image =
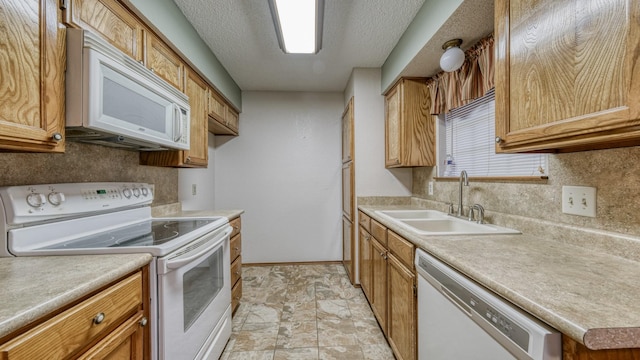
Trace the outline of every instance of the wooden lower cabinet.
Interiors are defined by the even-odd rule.
[[[241,218],[237,217],[229,222],[233,229],[230,242],[231,272],[232,300],[232,313],[235,313],[240,303],[242,295],[242,259],[241,254],[242,250],[241,239]]]
[[[562,359],[565,360],[640,360],[640,349],[621,349],[599,350],[589,350],[583,345],[564,335],[562,337]]]
[[[6,360],[59,359],[141,359],[149,357],[148,348],[149,331],[147,325],[148,303],[147,276],[148,266],[142,270],[134,273],[79,303],[66,309],[56,315],[25,331],[18,330],[13,338],[0,345],[0,359]]]
[[[388,277],[389,310],[387,316],[387,337],[390,345],[395,355],[397,360],[405,360],[416,359],[417,351],[417,308],[416,285],[416,276],[415,272],[409,269],[397,258],[393,254],[389,254],[387,267]]]
[[[359,226],[359,231],[358,242],[359,250],[358,254],[359,274],[360,284],[364,294],[371,303],[372,300],[372,261],[373,251],[371,241],[371,235],[367,232],[363,226]]]
[[[373,252],[372,257],[372,288],[373,292],[371,306],[374,313],[384,333],[387,334],[387,252],[385,247],[372,237],[371,243]]]

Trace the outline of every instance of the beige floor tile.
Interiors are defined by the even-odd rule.
[[[313,320],[315,321],[317,312],[316,311],[316,300],[301,302],[288,302],[284,303],[281,319],[281,321],[308,321]]]
[[[334,346],[330,347],[319,347],[319,360],[363,360],[364,356],[360,347],[361,346]]]
[[[310,302],[315,301],[315,286],[312,284],[310,284],[303,280],[298,281],[296,280],[295,284],[290,282],[287,288],[286,297],[286,302]]]
[[[383,334],[381,329],[379,325],[375,319],[371,320],[354,318],[353,321],[356,331],[355,333],[360,345],[368,344],[383,344],[388,347],[386,339]]]
[[[317,300],[317,317],[319,320],[340,319],[351,319],[351,314],[347,303],[345,300],[337,299],[333,299],[329,300]]]
[[[383,344],[379,344],[361,345],[361,347],[365,360],[395,360],[393,353],[386,342]]]
[[[279,326],[278,321],[273,323],[259,323],[249,324],[245,323],[240,331],[235,334],[234,341],[230,349],[231,352],[249,351],[268,350],[274,350],[275,348]]]
[[[306,348],[284,349],[276,349],[275,354],[274,360],[318,360],[318,347],[313,348]]]
[[[304,321],[302,322],[281,322],[280,325],[276,345],[276,349],[305,348],[318,346],[318,334],[316,321]]]
[[[268,303],[284,303],[286,299],[286,285],[282,285],[280,286],[267,288],[259,287],[252,288],[254,287],[243,288],[243,296],[241,301],[247,303],[259,304]]]
[[[333,319],[329,320],[318,320],[318,342],[319,346],[331,346],[354,345],[358,345],[358,341],[355,333],[356,329],[353,323],[350,319]]]
[[[256,323],[260,323],[279,322],[280,320],[283,308],[283,303],[263,303],[261,304],[247,304],[248,309],[248,313],[244,322],[246,324]]]
[[[274,360],[274,351],[270,350],[268,351],[255,351],[237,352],[233,352],[223,355],[220,360]]]

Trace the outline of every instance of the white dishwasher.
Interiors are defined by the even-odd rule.
[[[425,252],[417,249],[415,262],[418,273],[418,350],[419,360],[501,360],[505,359],[554,360],[561,360],[561,334],[497,296],[491,293]]]

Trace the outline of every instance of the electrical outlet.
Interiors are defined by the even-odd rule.
[[[194,197],[197,193],[197,186],[196,184],[192,184],[192,195],[194,195]]]
[[[562,186],[562,213],[591,217],[596,217],[596,187],[572,186]]]
[[[428,184],[428,195],[434,195],[434,185],[433,181],[429,181]]]

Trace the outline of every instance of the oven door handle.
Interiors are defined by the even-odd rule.
[[[232,226],[227,226],[222,234],[217,235],[213,238],[209,240],[197,247],[197,249],[202,248],[198,251],[183,258],[181,254],[173,259],[168,259],[165,266],[169,269],[176,269],[181,267],[199,258],[205,254],[219,245],[224,239],[229,237],[233,230]]]

